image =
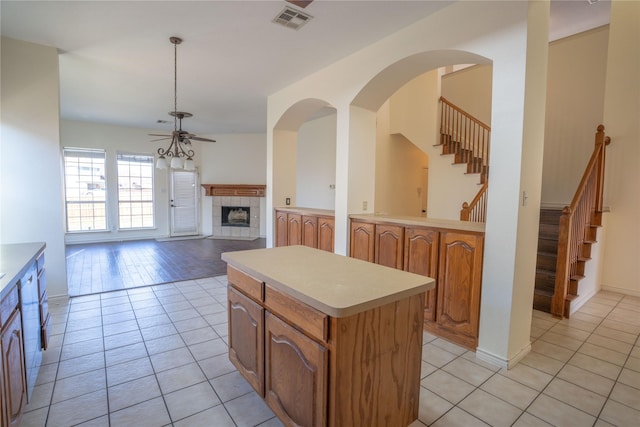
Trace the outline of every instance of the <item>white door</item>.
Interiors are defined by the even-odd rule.
[[[198,177],[196,171],[175,170],[171,169],[171,177],[170,181],[171,185],[170,202],[170,233],[171,237],[178,236],[198,235],[199,214],[198,203]]]

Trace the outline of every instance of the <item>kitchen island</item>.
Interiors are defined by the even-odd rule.
[[[286,246],[275,248],[224,253],[221,258],[228,263],[229,355],[231,361],[286,426],[372,426],[377,425],[406,426],[418,418],[424,294],[434,287],[434,279],[302,246]]]

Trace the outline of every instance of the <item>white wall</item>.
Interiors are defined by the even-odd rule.
[[[224,134],[206,135],[217,143],[203,143],[200,147],[200,183],[205,184],[266,184],[266,135],[262,133],[251,133],[247,134]],[[207,235],[212,235],[212,198],[204,195],[204,189],[201,189],[202,222],[202,234]],[[261,198],[260,205],[260,234],[263,238],[266,233],[266,198]]]
[[[169,233],[169,169],[161,170],[154,168],[154,186],[155,228],[145,230],[118,230],[118,191],[116,157],[117,153],[128,153],[156,155],[156,150],[161,146],[159,142],[149,142],[155,137],[150,137],[148,133],[162,133],[155,129],[145,129],[96,123],[61,120],[60,125],[60,149],[69,147],[78,148],[97,148],[106,150],[106,173],[107,221],[108,231],[100,232],[67,233],[65,239],[68,244],[79,243],[109,241],[132,240],[138,239],[168,237]],[[193,144],[196,152],[194,159],[198,167],[200,163],[199,144]],[[169,143],[165,141],[162,146],[166,148]]]
[[[526,189],[539,200],[539,183],[535,183],[538,154],[542,153],[542,136],[538,131],[544,128],[544,102],[541,106],[535,94],[545,93],[538,83],[546,79],[548,2],[457,2],[271,95],[268,100],[267,139],[267,155],[269,180],[277,181],[277,124],[290,107],[305,99],[323,99],[337,110],[336,219],[336,253],[347,253],[348,213],[361,212],[361,202],[374,195],[375,157],[364,152],[375,139],[375,117],[365,114],[363,110],[375,111],[401,86],[424,72],[453,63],[493,63],[492,100],[492,145],[494,149],[491,161],[492,181],[496,185],[489,202],[482,297],[480,345],[483,354],[505,365],[521,355],[529,343],[529,331],[524,330],[531,319],[535,258],[516,259],[516,251],[525,256],[536,250],[537,240],[530,231],[537,230],[539,202],[522,208],[519,204],[521,190]],[[267,246],[273,243],[273,224],[267,224]],[[535,160],[523,170],[523,151]],[[276,203],[276,199],[268,199],[268,209]],[[520,210],[526,210],[526,215],[520,215]],[[536,64],[544,65],[542,72]],[[529,294],[529,299],[520,297]]]
[[[543,170],[542,201],[545,206],[561,208],[570,204],[594,148],[594,135],[599,124],[603,123],[604,103],[604,88],[607,64],[607,47],[609,30],[606,26],[552,42],[549,47],[549,63],[546,108],[545,139]]]
[[[1,112],[0,179],[0,240],[1,244],[32,242],[46,242],[46,263],[48,288],[50,297],[67,294],[62,191],[62,167],[60,159],[59,126],[58,56],[57,49],[5,38],[1,39]]]
[[[389,98],[390,106],[389,132],[393,134],[400,133],[423,151],[430,154],[433,145],[438,143],[439,131],[438,100],[440,96],[440,76],[438,70],[431,70],[413,79],[401,87]]]
[[[421,216],[422,191],[427,191],[426,182],[422,182],[423,176],[422,170],[428,168],[429,160],[425,153],[401,134],[391,135],[389,127],[390,107],[391,102],[387,101],[377,112],[377,133],[375,175],[375,204],[374,209],[376,213],[412,216]]]
[[[612,142],[607,151],[607,157],[604,200],[606,206],[610,206],[611,211],[607,218],[606,243],[604,254],[603,289],[618,291],[633,295],[640,296],[640,271],[638,267],[640,259],[640,166],[640,60],[640,50],[637,45],[640,38],[640,2],[636,1],[629,2],[615,1],[611,3],[611,13],[604,104],[604,116],[605,132],[611,137]]]
[[[304,207],[333,210],[335,206],[335,188],[329,187],[335,184],[336,146],[336,114],[331,114],[326,116],[307,121],[298,129],[296,173],[296,205]]]
[[[468,113],[489,126],[491,122],[491,101],[492,79],[492,65],[476,65],[446,74],[442,77],[441,90],[442,96]]]

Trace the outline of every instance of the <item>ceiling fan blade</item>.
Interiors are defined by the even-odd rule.
[[[150,136],[157,136],[170,137],[173,135],[167,134],[147,134]]]
[[[150,142],[154,142],[158,141],[169,140],[173,138],[171,136],[167,136],[169,137],[166,137],[150,140]]]
[[[197,140],[197,141],[212,142],[216,142],[216,140],[205,138],[195,136],[191,136],[190,139]]]

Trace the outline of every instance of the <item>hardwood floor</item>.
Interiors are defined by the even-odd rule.
[[[251,241],[211,239],[203,238],[171,241],[142,240],[138,241],[68,245],[66,251],[67,280],[70,296],[78,296],[158,284],[217,276],[226,274],[226,263],[219,258],[222,252],[262,248],[266,246],[266,239],[262,238]]]

